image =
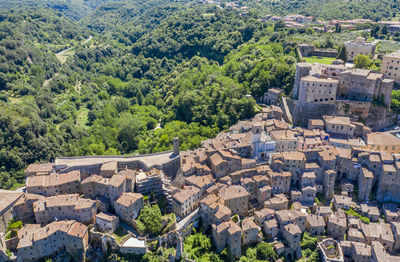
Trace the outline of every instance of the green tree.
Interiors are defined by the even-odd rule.
[[[285,22],[281,19],[277,21],[276,22],[274,26],[274,31],[278,31],[286,27]]]
[[[276,253],[271,245],[265,242],[261,242],[263,243],[259,243],[256,248],[257,252],[257,259],[262,260],[267,260],[271,261],[276,259],[277,258],[277,254]]]
[[[340,47],[338,54],[337,59],[340,59],[344,61],[345,63],[347,60],[347,51],[345,46],[344,45]]]
[[[148,232],[152,234],[158,234],[161,232],[162,228],[162,223],[161,219],[162,215],[161,211],[158,205],[156,204],[154,205],[146,205],[140,212],[138,219],[145,227],[146,232]]]
[[[354,59],[354,63],[356,68],[363,69],[368,69],[372,64],[372,62],[369,56],[359,54],[361,55],[357,55]]]

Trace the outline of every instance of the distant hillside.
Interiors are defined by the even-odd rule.
[[[359,18],[377,20],[387,19],[400,15],[400,9],[399,11],[400,3],[396,0],[287,0],[283,1],[279,0],[269,0],[265,1],[257,0],[245,3],[261,12],[268,13],[272,13],[281,15],[292,14],[299,14],[315,16],[320,18],[329,19],[350,19]]]
[[[14,7],[28,6],[30,8],[41,8],[48,7],[60,12],[65,15],[73,19],[78,20],[86,16],[99,6],[107,2],[116,1],[114,0],[0,0],[0,9],[6,9]]]

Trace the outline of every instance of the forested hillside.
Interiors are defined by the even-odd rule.
[[[293,14],[300,14],[314,16],[321,19],[369,19],[379,21],[377,20],[389,19],[400,15],[400,3],[396,0],[287,0],[283,1],[277,0],[268,0],[266,1],[250,1],[248,5],[262,12],[282,15]]]
[[[300,13],[325,18],[372,18],[394,16],[397,1],[383,1],[248,1],[249,10],[245,13],[219,5],[197,4],[191,1],[85,0],[34,0],[12,1],[0,0],[0,187],[10,188],[23,181],[23,171],[27,164],[52,160],[58,156],[151,153],[170,149],[172,138],[177,135],[181,140],[183,150],[197,147],[203,139],[212,137],[239,120],[253,116],[256,110],[254,98],[246,98],[247,93],[257,97],[271,87],[281,87],[289,94],[294,80],[295,64],[298,60],[296,49],[296,40],[308,35],[304,30],[289,30],[278,23],[263,22],[260,18],[268,14]],[[326,7],[322,13],[320,4]]]

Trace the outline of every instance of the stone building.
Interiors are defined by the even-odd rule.
[[[241,186],[237,185],[234,185],[230,186],[226,186],[220,189],[219,195],[220,201],[220,202],[231,210],[233,214],[238,214],[242,216],[246,214],[248,211],[248,207],[249,193]]]
[[[332,134],[343,135],[349,137],[353,137],[354,135],[355,125],[351,123],[350,119],[349,117],[333,116],[325,116],[324,114],[323,119],[325,124],[325,128],[328,133]]]
[[[347,222],[346,218],[344,214],[343,215],[339,214],[337,212],[333,214],[331,214],[328,218],[327,227],[327,231],[328,235],[329,235],[335,238],[335,239],[344,240],[347,228]]]
[[[255,218],[246,217],[242,222],[242,243],[243,245],[256,244],[262,241],[262,235],[260,234],[260,230],[261,230],[259,226],[255,224],[254,219]]]
[[[121,220],[131,225],[133,224],[133,220],[137,218],[139,214],[141,209],[144,207],[143,195],[139,193],[124,193],[116,200],[115,205],[115,214],[117,214]]]
[[[33,212],[34,212],[36,221],[38,224],[45,225],[53,221],[62,220],[75,220],[81,223],[88,224],[92,224],[95,220],[95,216],[97,212],[96,201],[90,200],[91,199],[80,198],[78,194],[72,194],[68,195],[62,195],[50,197],[36,201],[33,205]]]
[[[318,215],[313,214],[309,214],[306,218],[306,230],[313,236],[320,236],[324,234],[326,225],[323,217]]]
[[[91,198],[100,197],[98,196],[104,197],[108,199],[113,208],[115,202],[126,190],[126,178],[124,175],[120,175],[116,174],[110,178],[106,178],[102,176],[97,175],[93,175],[88,177],[82,181],[82,187],[85,197]]]
[[[228,247],[231,253],[235,258],[239,258],[241,255],[241,240],[242,232],[240,227],[232,221],[231,220],[224,222],[218,224],[212,224],[212,234],[214,242],[216,249],[219,253],[226,247]]]
[[[218,202],[219,198],[214,194],[209,194],[200,201],[200,214],[202,218],[203,224],[205,228],[212,225],[213,224],[219,224],[223,222],[229,221],[231,218],[232,213],[230,209],[227,207],[223,205]]]
[[[306,227],[306,220],[307,214],[300,212],[302,211],[294,210],[278,210],[280,211],[276,211],[275,216],[281,227],[290,223],[295,223],[299,228],[301,232],[305,232],[304,231]]]
[[[360,171],[358,180],[359,198],[361,200],[367,201],[369,198],[372,188],[374,176],[372,172],[365,168],[361,168]]]
[[[41,195],[32,194],[28,193],[26,193],[22,195],[22,197],[14,204],[13,209],[13,211],[14,217],[18,220],[22,221],[24,224],[29,223],[34,223],[35,219],[35,215],[33,211],[33,205],[36,201],[45,199],[45,197]]]
[[[270,88],[265,93],[263,98],[262,99],[263,102],[269,105],[279,105],[279,101],[281,96],[284,95],[284,90],[283,90],[279,88]]]
[[[296,151],[298,146],[298,140],[294,135],[296,134],[290,130],[274,130],[276,131],[271,131],[269,134],[274,141],[275,139],[276,145],[276,152],[283,152]]]
[[[107,178],[110,178],[116,174],[117,174],[118,170],[118,163],[115,161],[111,161],[109,162],[103,163],[100,169],[100,175]]]
[[[392,79],[383,77],[384,74],[374,73],[369,70],[363,69],[350,69],[352,70],[347,70],[341,73],[339,77],[339,84],[337,92],[337,97],[342,100],[346,100],[369,101],[378,100],[388,107],[390,107],[391,92],[393,88],[394,81]]]
[[[15,216],[13,207],[16,202],[23,196],[23,192],[19,192],[4,190],[0,190],[0,233],[5,233],[7,226],[8,222]]]
[[[182,218],[186,216],[192,212],[198,205],[200,198],[202,194],[201,190],[197,187],[193,186],[187,186],[182,189],[178,190],[175,194],[172,195],[173,203],[172,201],[172,206],[174,213]]]
[[[325,195],[327,199],[332,199],[334,195],[334,188],[336,176],[336,172],[332,170],[326,170],[325,172],[324,170],[323,183],[324,187]]]
[[[26,180],[26,192],[36,194],[47,196],[52,196],[66,194],[73,194],[81,192],[81,178],[79,169],[65,173],[53,173],[46,175],[28,176]]]
[[[76,221],[57,221],[49,224],[44,227],[37,227],[26,230],[21,229],[18,235],[19,241],[17,247],[18,254],[17,261],[30,261],[52,256],[63,251],[66,251],[75,257],[80,259],[80,261],[84,261],[84,256],[89,244],[89,233],[86,226]]]
[[[387,77],[394,79],[397,83],[400,82],[400,53],[398,50],[397,52],[389,54],[383,56],[382,61],[381,68],[380,72],[386,76]]]
[[[105,232],[112,233],[117,229],[119,222],[119,218],[116,216],[109,214],[101,212],[97,214],[95,220],[96,229],[101,232]]]
[[[39,175],[49,175],[54,170],[54,166],[50,163],[44,163],[40,164],[30,164],[25,170],[25,175],[26,177]]]
[[[290,191],[290,187],[291,177],[292,177],[291,173],[286,171],[287,172],[270,172],[268,175],[272,192],[274,194],[282,194],[287,193]]]
[[[263,222],[263,229],[267,239],[271,239],[276,238],[280,231],[278,221],[274,218],[270,219]]]
[[[291,223],[282,227],[282,233],[283,237],[287,242],[291,250],[294,250],[291,252],[296,257],[300,257],[301,252],[299,249],[299,247],[301,239],[301,235],[302,233],[300,229],[296,223]]]
[[[337,79],[323,78],[318,78],[314,76],[308,76],[301,78],[300,82],[299,97],[299,103],[307,103],[328,102],[333,102],[336,98],[337,88],[339,83]]]
[[[346,47],[347,59],[348,62],[353,62],[355,57],[359,55],[365,55],[370,57],[373,58],[375,54],[376,44],[377,43],[371,42],[366,42],[364,38],[360,37],[353,41],[344,42],[344,46]]]

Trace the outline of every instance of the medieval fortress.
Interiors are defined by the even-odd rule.
[[[355,121],[361,121],[376,130],[392,125],[394,115],[390,112],[391,94],[395,81],[400,81],[400,53],[394,53],[383,57],[382,66],[380,73],[364,69],[356,69],[340,60],[336,60],[330,65],[321,64],[299,63],[296,66],[295,80],[290,107],[292,112],[294,124],[303,125],[307,124],[308,119],[319,118],[326,114],[331,114],[347,116],[351,117]],[[374,58],[375,52],[375,44],[366,42],[360,39],[354,41],[346,42],[345,45],[347,53],[347,61],[352,62],[357,55],[367,55]]]

